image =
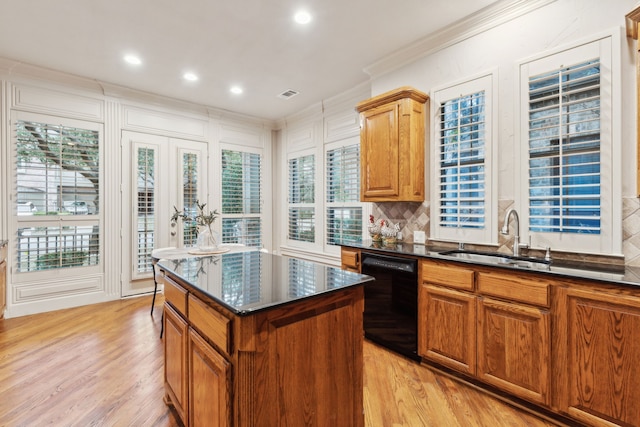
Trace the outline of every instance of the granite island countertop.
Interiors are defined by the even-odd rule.
[[[533,269],[520,267],[516,264],[510,265],[505,265],[493,263],[485,263],[473,260],[467,260],[460,258],[455,258],[441,254],[442,252],[451,251],[451,248],[400,242],[394,245],[384,246],[373,243],[369,240],[361,243],[351,243],[343,242],[341,246],[372,251],[391,256],[415,256],[425,258],[446,260],[479,265],[483,265],[510,270],[525,271],[553,275],[570,278],[589,279],[610,283],[631,286],[640,286],[640,267],[622,266],[606,266],[585,262],[564,262],[560,260],[553,260],[550,265],[544,265],[539,268]]]
[[[374,279],[372,277],[309,261],[256,251],[248,252],[232,252],[219,255],[188,257],[177,259],[162,259],[158,261],[158,267],[179,278],[194,288],[238,315],[248,315],[262,310],[269,309],[353,286],[361,285]]]

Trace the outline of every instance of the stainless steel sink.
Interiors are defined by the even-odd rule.
[[[528,257],[517,257],[499,253],[483,252],[464,250],[451,250],[449,251],[440,252],[439,255],[460,260],[466,260],[485,264],[502,265],[528,269],[545,270],[549,269],[551,262],[543,259]]]

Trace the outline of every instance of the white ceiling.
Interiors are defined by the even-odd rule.
[[[364,68],[404,47],[492,4],[494,0],[152,0],[3,0],[0,9],[0,57],[69,73],[103,82],[267,119],[279,119],[369,80]],[[298,8],[306,8],[313,16],[311,23],[303,27],[295,23],[291,17]],[[136,53],[144,63],[136,69],[121,60],[126,53]],[[301,93],[287,101],[276,96],[287,89],[297,90]],[[192,71],[201,77],[196,83],[182,80],[184,71]],[[241,85],[245,92],[239,96],[229,93],[230,85]]]

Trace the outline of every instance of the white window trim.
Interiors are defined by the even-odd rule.
[[[498,70],[492,70],[469,78],[435,88],[431,92],[431,109],[430,132],[432,138],[430,164],[434,177],[431,181],[431,225],[430,230],[431,240],[484,244],[497,244],[497,158],[498,128],[497,124],[498,76]],[[439,227],[439,182],[435,177],[439,167],[439,116],[441,103],[466,94],[485,90],[485,217],[485,229]]]
[[[13,186],[16,174],[17,160],[15,156],[14,149],[16,142],[13,130],[17,121],[30,121],[99,131],[99,146],[100,164],[99,168],[100,192],[98,215],[90,215],[85,218],[74,216],[69,218],[56,216],[49,218],[47,216],[22,218],[18,219],[17,215],[9,214],[9,232],[11,236],[16,236],[19,228],[30,223],[35,227],[40,226],[58,226],[62,224],[67,224],[71,226],[98,224],[100,230],[99,245],[100,260],[97,265],[80,267],[52,269],[18,273],[16,267],[17,259],[15,247],[10,248],[8,258],[12,265],[11,281],[15,284],[36,283],[48,283],[60,279],[76,278],[80,276],[101,275],[104,271],[105,260],[104,256],[105,236],[103,214],[105,189],[104,184],[104,160],[105,156],[104,127],[101,123],[79,119],[64,118],[59,116],[19,111],[15,110],[10,113],[11,145],[10,156],[11,162],[9,166],[10,174],[9,179]],[[11,204],[17,203],[17,192],[13,189],[10,193]],[[9,212],[14,212],[12,207]]]
[[[622,255],[622,234],[621,217],[622,213],[621,142],[621,42],[620,29],[614,29],[605,33],[519,61],[516,70],[520,112],[519,128],[516,133],[517,141],[515,153],[516,177],[519,181],[519,192],[514,199],[515,205],[520,215],[521,241],[529,244],[534,248],[549,247],[553,250],[581,253],[612,255]],[[565,55],[577,55],[579,59],[571,63],[599,56],[601,64],[601,172],[601,233],[597,235],[589,235],[577,233],[552,233],[530,232],[528,228],[529,221],[528,202],[528,75],[538,74],[537,71],[529,71],[529,67],[536,62],[549,71],[563,66]]]
[[[317,147],[289,153],[287,153],[284,171],[286,184],[285,189],[284,200],[286,201],[284,231],[285,239],[287,246],[312,251],[316,251],[323,246],[324,234],[324,213],[319,208],[320,203],[318,199],[319,195],[324,195],[324,180],[318,175],[323,173],[319,168],[319,161],[324,156],[319,156]],[[289,201],[289,160],[308,156],[314,155],[314,203],[301,203],[292,205]],[[314,208],[314,242],[309,242],[291,239],[289,237],[289,210],[291,206],[299,208]],[[323,241],[318,241],[320,237]]]
[[[368,235],[367,226],[368,218],[371,213],[371,203],[361,202],[359,197],[357,201],[349,202],[336,202],[330,203],[326,201],[328,183],[326,178],[327,156],[328,152],[339,148],[353,145],[360,144],[360,136],[356,136],[334,142],[325,144],[323,154],[322,171],[323,189],[322,193],[323,201],[323,221],[325,221],[323,238],[324,252],[328,254],[336,255],[340,255],[341,250],[341,246],[331,245],[327,244],[326,227],[326,210],[331,207],[338,208],[342,207],[349,208],[353,207],[362,209],[362,215],[361,234],[364,241]]]
[[[271,241],[268,236],[270,224],[267,223],[266,208],[267,204],[265,200],[269,200],[271,196],[267,191],[268,184],[266,178],[267,161],[268,161],[264,148],[257,148],[246,145],[239,145],[220,142],[217,159],[219,172],[218,171],[220,184],[218,190],[220,197],[220,204],[222,201],[222,181],[221,177],[222,173],[222,151],[224,150],[247,153],[256,154],[261,155],[261,170],[260,174],[261,196],[261,205],[259,214],[223,214],[221,205],[219,210],[220,214],[220,220],[218,225],[221,238],[222,236],[222,218],[260,218],[261,226],[261,234],[260,238],[262,243],[262,247],[268,247],[266,243]]]

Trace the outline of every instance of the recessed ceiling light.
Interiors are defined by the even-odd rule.
[[[183,78],[188,81],[196,81],[198,80],[198,76],[195,74],[191,72],[187,72],[183,74]]]
[[[300,24],[308,24],[311,20],[311,16],[309,12],[302,10],[295,13],[294,18],[295,22],[299,23]]]
[[[128,63],[132,65],[139,65],[142,63],[141,59],[137,56],[132,54],[128,54],[124,56],[124,60]]]
[[[230,89],[230,91],[234,94],[241,94],[243,93],[243,89],[239,86],[232,86]]]

